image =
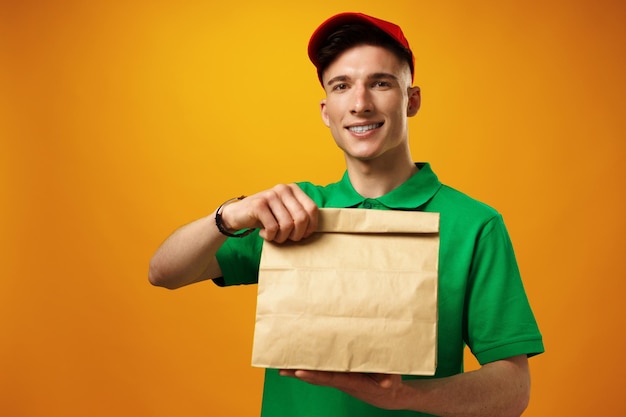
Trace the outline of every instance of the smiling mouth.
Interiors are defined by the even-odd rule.
[[[382,121],[381,123],[370,124],[368,125],[352,126],[348,127],[348,130],[355,133],[363,133],[379,128],[383,125]]]

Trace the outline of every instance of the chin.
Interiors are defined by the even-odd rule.
[[[348,155],[348,157],[354,160],[361,162],[369,162],[373,161],[377,159],[379,155],[357,155],[351,154],[353,155]]]
[[[382,154],[381,149],[377,148],[368,147],[364,149],[364,147],[359,147],[355,148],[347,148],[342,149],[346,155],[352,158],[362,160],[368,160],[376,158]]]

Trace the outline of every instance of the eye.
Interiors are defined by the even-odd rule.
[[[375,81],[372,86],[375,88],[387,88],[391,87],[391,83],[387,81]]]
[[[337,83],[339,84],[335,84],[332,88],[333,91],[337,91],[346,90],[348,87],[349,86],[345,83]]]

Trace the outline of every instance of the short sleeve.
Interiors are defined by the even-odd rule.
[[[542,338],[525,292],[510,238],[501,216],[497,215],[486,223],[478,237],[474,256],[471,267],[468,288],[466,326],[466,342],[479,362],[483,364],[522,354],[535,355],[544,352]]]
[[[228,238],[216,253],[216,257],[222,273],[222,277],[214,280],[215,283],[220,286],[226,286],[248,284],[253,284],[258,282],[258,275],[263,239],[259,236],[258,230],[243,238]]]

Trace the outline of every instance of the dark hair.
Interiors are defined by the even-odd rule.
[[[389,35],[373,25],[361,24],[344,25],[329,35],[325,43],[317,50],[317,59],[319,63],[317,70],[319,79],[322,84],[322,74],[340,54],[353,47],[360,45],[364,45],[379,46],[389,50],[401,61],[406,61],[410,68],[412,74],[414,70],[413,65],[412,54]]]

